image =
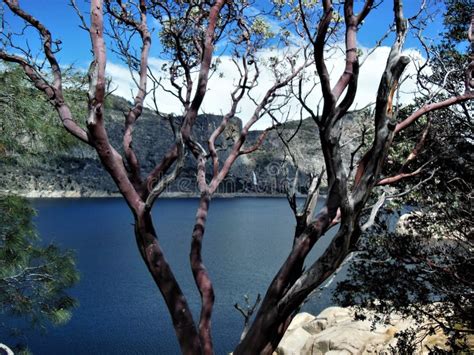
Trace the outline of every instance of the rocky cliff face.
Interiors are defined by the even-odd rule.
[[[33,197],[42,196],[105,196],[118,193],[114,183],[99,163],[94,150],[85,145],[79,145],[65,152],[41,152],[24,163],[24,157],[12,156],[0,161],[0,190],[4,192],[14,192]],[[289,162],[285,148],[276,131],[270,131],[262,147],[252,154],[240,157],[234,165],[228,177],[220,187],[219,193],[230,194],[239,193],[270,194],[284,193],[289,181],[293,179],[296,169]],[[144,176],[156,166],[174,140],[169,122],[155,115],[151,111],[145,110],[144,114],[137,123],[134,133],[134,149],[138,153],[141,164],[141,169]],[[300,168],[300,191],[304,192],[308,173],[319,173],[323,165],[323,159],[319,144],[317,127],[310,119],[300,122],[290,122],[282,126],[283,136],[287,139],[294,136],[289,145]],[[108,110],[107,127],[112,144],[121,152],[123,127],[123,114],[126,110],[127,104],[124,100],[115,97]],[[187,154],[185,167],[180,177],[169,189],[169,193],[192,194],[196,192],[195,171],[195,162],[192,156]],[[194,136],[205,145],[208,136],[220,123],[222,117],[213,115],[201,115],[194,128]],[[236,118],[225,130],[217,143],[221,157],[225,158],[242,127],[242,122]],[[350,141],[344,148],[346,161],[350,160],[350,152],[354,145],[350,140],[358,131],[353,117],[345,117],[347,129],[343,133],[343,141]],[[251,131],[247,141],[248,146],[254,143],[261,132]]]

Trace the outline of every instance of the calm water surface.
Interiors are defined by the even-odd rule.
[[[167,311],[159,293],[145,267],[135,244],[131,214],[122,199],[39,199],[32,202],[38,211],[36,223],[44,243],[54,242],[63,247],[75,250],[82,281],[70,292],[81,304],[74,312],[71,321],[65,326],[50,329],[45,336],[31,334],[27,342],[34,354],[178,354],[179,350]],[[285,198],[232,198],[212,200],[203,249],[203,257],[215,287],[216,298],[213,316],[213,332],[216,354],[224,354],[233,350],[238,341],[243,323],[242,316],[232,307],[235,302],[243,303],[245,293],[254,299],[258,293],[264,294],[266,287],[287,255],[291,245],[294,220]],[[197,199],[164,199],[158,201],[154,210],[157,232],[166,255],[187,297],[196,319],[199,313],[199,297],[189,268],[188,255]],[[305,308],[312,313],[317,313],[330,304],[330,298],[326,294],[313,299]]]

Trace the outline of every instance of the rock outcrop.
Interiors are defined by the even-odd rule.
[[[78,197],[111,196],[118,192],[112,180],[104,170],[92,148],[81,143],[65,152],[53,152],[41,151],[33,157],[11,156],[0,159],[0,192],[20,194],[33,197]],[[255,194],[279,194],[284,193],[288,184],[294,178],[295,170],[288,161],[284,145],[275,131],[270,131],[260,149],[251,154],[242,156],[236,161],[227,178],[221,185],[218,192],[222,194],[250,193]],[[146,176],[160,161],[174,140],[173,133],[168,122],[145,108],[143,115],[137,122],[134,131],[133,145],[141,163],[142,176]],[[307,184],[306,173],[320,173],[324,161],[319,144],[317,127],[312,120],[307,119],[300,122],[289,122],[282,126],[284,137],[293,137],[289,144],[300,168],[300,192],[304,193]],[[121,153],[123,128],[123,114],[127,109],[128,105],[124,99],[113,97],[107,111],[106,126],[112,145]],[[196,170],[194,159],[188,153],[184,168],[178,180],[167,191],[173,193],[191,194],[197,191],[195,178]],[[193,130],[194,137],[205,146],[209,136],[220,123],[222,118],[216,115],[203,115],[198,118]],[[236,117],[228,126],[216,143],[219,149],[219,154],[223,160],[229,153],[232,145],[242,129],[242,121]],[[350,153],[358,143],[353,138],[359,134],[355,118],[348,114],[344,119],[346,123],[342,136],[343,142],[349,142],[343,146],[346,161],[350,161]],[[262,131],[250,131],[246,146],[252,146]],[[212,167],[208,163],[209,175]]]
[[[321,312],[317,317],[307,313],[301,313],[295,316],[274,354],[275,355],[333,355],[390,354],[390,346],[395,347],[397,342],[396,334],[406,330],[416,325],[413,320],[400,317],[396,315],[391,315],[390,324],[375,324],[369,320],[355,320],[352,308],[330,307]],[[424,339],[417,354],[427,354],[429,349],[423,345],[430,344],[431,349],[435,346],[442,347],[446,340],[441,334],[434,334]]]

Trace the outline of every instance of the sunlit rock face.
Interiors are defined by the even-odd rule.
[[[390,324],[375,324],[370,320],[355,320],[353,308],[329,307],[316,316],[306,313],[296,315],[286,332],[274,354],[275,355],[328,355],[345,354],[349,355],[362,354],[391,354],[390,347],[396,347],[397,341],[397,334],[417,325],[413,320],[400,317],[394,314],[390,318]],[[429,354],[428,344],[431,349],[435,346],[443,347],[447,339],[440,334],[433,334],[420,341],[419,351],[415,354]]]

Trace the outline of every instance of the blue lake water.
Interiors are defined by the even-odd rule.
[[[133,233],[132,216],[122,199],[37,199],[32,202],[38,213],[35,221],[44,243],[55,242],[64,248],[75,249],[81,280],[71,293],[80,303],[69,323],[64,326],[49,329],[46,335],[29,334],[27,344],[34,354],[179,354],[179,349],[165,305],[138,252]],[[213,316],[213,332],[216,354],[224,354],[232,351],[238,341],[243,325],[243,318],[232,306],[237,302],[243,304],[246,293],[253,301],[258,293],[264,294],[267,286],[290,250],[294,225],[294,218],[286,200],[282,198],[231,198],[212,200],[203,249],[203,257],[215,287],[216,298]],[[197,199],[163,199],[157,201],[154,211],[156,229],[166,255],[197,319],[199,312],[199,298],[189,266],[188,255]],[[331,304],[330,296],[324,293],[310,301],[303,309],[315,314]],[[320,249],[309,255],[309,260],[314,260]]]

